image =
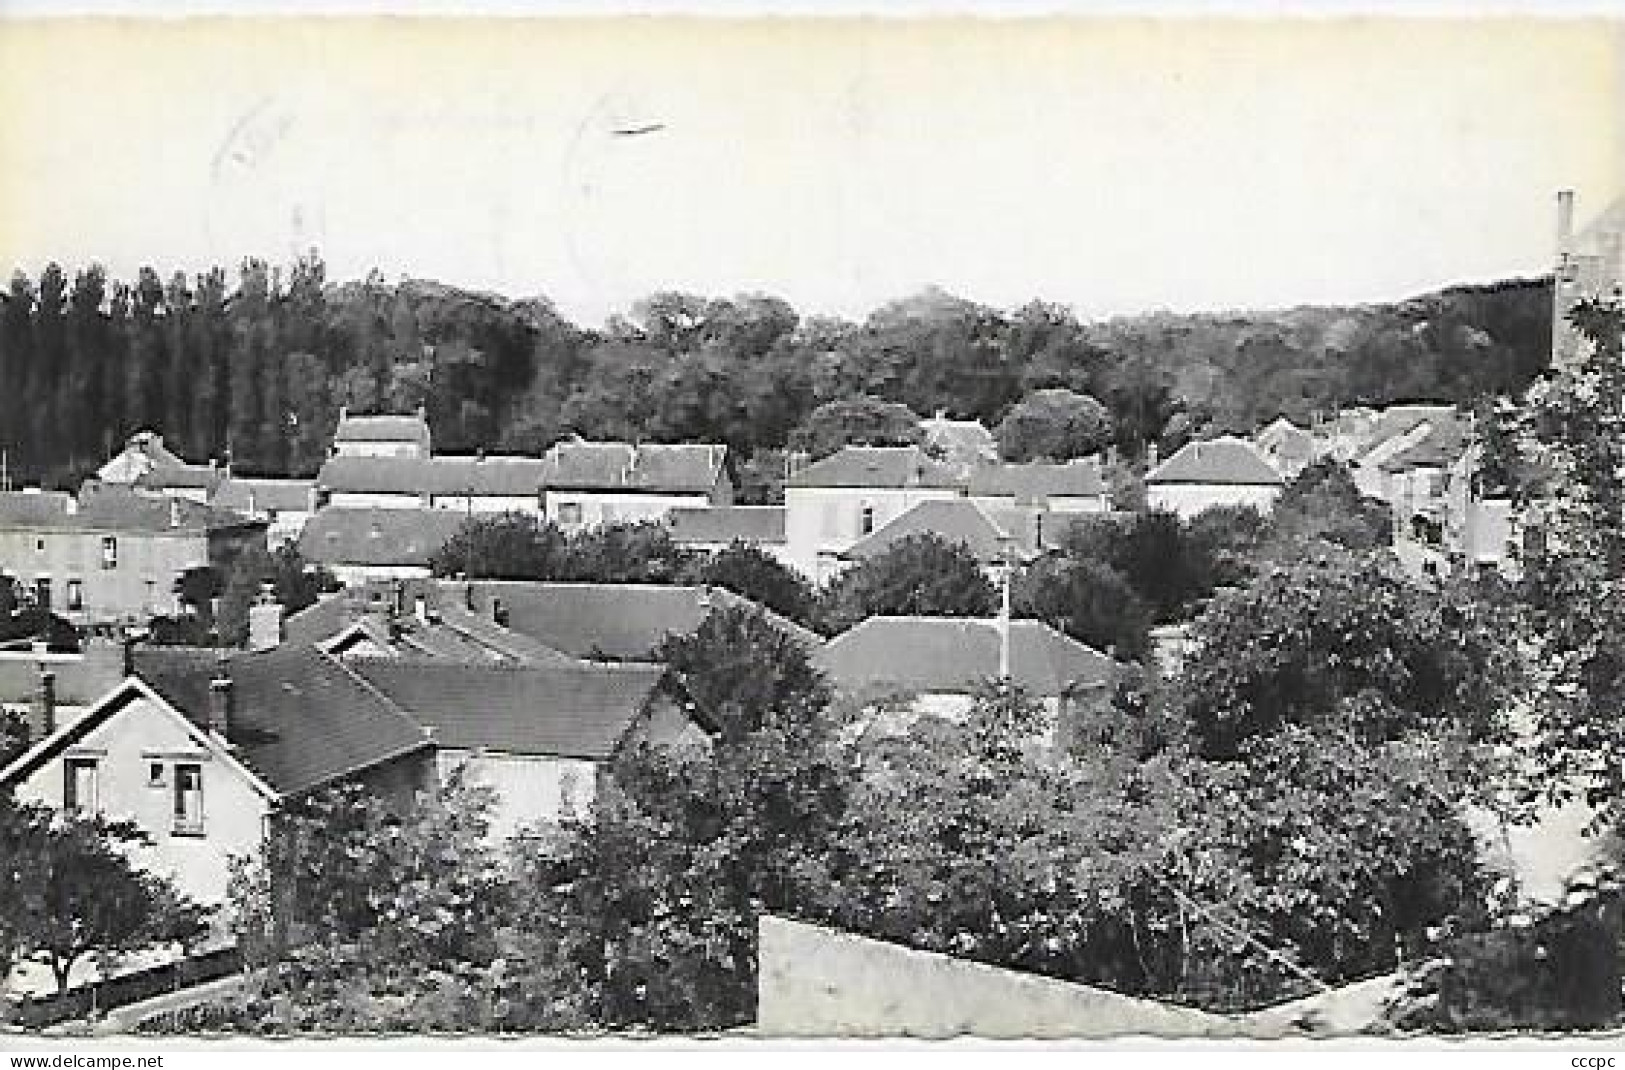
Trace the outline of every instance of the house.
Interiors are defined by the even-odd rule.
[[[1618,295],[1625,280],[1625,197],[1618,198],[1577,233],[1574,228],[1575,195],[1571,190],[1558,193],[1557,214],[1557,263],[1554,270],[1552,364],[1557,367],[1577,362],[1585,351],[1582,337],[1569,321],[1569,313],[1584,300]]]
[[[267,522],[267,547],[274,550],[286,544],[296,542],[305,524],[314,513],[316,493],[314,481],[284,478],[241,477],[229,474],[216,485],[208,504]]]
[[[1372,444],[1379,419],[1379,413],[1364,407],[1337,410],[1329,415],[1317,413],[1312,421],[1310,433],[1313,440],[1315,455],[1329,457],[1348,464]]]
[[[540,458],[483,455],[478,457],[442,457],[334,456],[324,463],[316,478],[317,501],[322,507],[359,508],[439,509],[468,513],[524,512],[539,516],[543,509],[542,485],[547,464]]]
[[[1376,413],[1369,435],[1368,444],[1351,459],[1351,473],[1362,494],[1389,500],[1389,486],[1383,466],[1390,460],[1424,441],[1437,430],[1447,434],[1455,434],[1460,419],[1452,406],[1432,404],[1398,404]]]
[[[135,487],[154,493],[182,498],[201,504],[210,504],[219,485],[226,476],[226,472],[212,461],[206,464],[191,464],[157,465],[134,480]]]
[[[187,570],[208,565],[224,573],[243,549],[265,545],[265,521],[175,497],[150,494],[129,486],[86,481],[77,496],[56,492],[25,491],[0,493],[0,571],[17,579],[41,607],[59,614],[80,628],[101,628],[148,621],[153,615],[178,613],[181,607],[173,586]]]
[[[130,485],[156,468],[187,468],[187,462],[166,448],[162,436],[152,430],[143,430],[135,433],[127,440],[121,452],[101,466],[95,477],[103,483]]]
[[[717,552],[737,543],[757,548],[783,564],[789,564],[786,534],[786,510],[784,506],[756,505],[728,505],[714,507],[673,509],[666,518],[673,543],[685,549],[706,554]]]
[[[845,567],[840,554],[923,501],[955,499],[963,495],[967,479],[917,446],[888,447],[848,446],[799,470],[787,483],[785,493],[787,553],[792,566],[816,583],[822,583]]]
[[[139,651],[135,670],[75,721],[42,737],[0,774],[0,786],[33,803],[133,820],[153,841],[136,855],[143,865],[174,878],[184,892],[207,904],[226,901],[233,858],[255,855],[278,808],[315,790],[342,783],[358,783],[387,801],[403,803],[459,771],[471,782],[495,789],[492,836],[546,829],[590,806],[612,757],[637,743],[704,745],[705,736],[659,688],[660,667],[594,665],[572,660],[500,664],[427,656],[338,657],[311,645],[289,643],[272,651],[221,658],[219,652],[159,648]]]
[[[1249,507],[1268,514],[1284,487],[1283,477],[1250,442],[1230,435],[1211,440],[1188,443],[1150,471],[1145,478],[1147,502],[1150,508],[1173,512],[1186,519],[1215,506]]]
[[[1047,740],[1056,745],[1069,745],[1080,717],[1108,700],[1121,668],[1112,659],[1038,621],[971,618],[877,616],[830,640],[813,658],[839,694],[852,701],[875,705],[880,712],[866,722],[866,730],[897,731],[928,714],[956,719],[966,714],[980,688],[999,677],[1007,655],[1010,682],[1043,705],[1048,721]],[[884,708],[899,698],[907,704],[902,708]]]
[[[1317,457],[1316,441],[1310,432],[1297,426],[1283,416],[1277,418],[1254,435],[1252,441],[1254,445],[1270,464],[1287,480],[1293,479]]]
[[[1445,546],[1446,536],[1472,496],[1471,481],[1473,467],[1467,428],[1457,420],[1425,425],[1427,432],[1396,452],[1387,453],[1381,462],[1361,466],[1381,474],[1376,483],[1380,495],[1392,507],[1398,536],[1440,548]]]
[[[731,505],[735,489],[726,465],[727,447],[713,444],[635,444],[573,440],[556,443],[546,452],[542,481],[546,517],[566,532],[612,524],[661,521],[674,509]]]
[[[296,542],[300,553],[307,562],[327,567],[343,584],[355,584],[375,580],[429,576],[431,557],[460,532],[468,518],[460,513],[426,508],[350,508],[333,506],[318,510],[305,525]]]
[[[982,465],[998,463],[999,458],[997,442],[989,429],[978,420],[949,419],[944,411],[938,410],[933,417],[920,420],[921,443],[929,454],[966,475]]]
[[[420,405],[414,414],[352,415],[346,407],[341,407],[331,451],[335,457],[392,457],[426,459],[432,455],[431,438],[424,408]]]
[[[1110,492],[1098,456],[1059,463],[1038,462],[983,465],[971,472],[968,487],[969,498],[984,506],[994,508],[1027,508],[1056,513],[1102,513],[1110,510]]]
[[[885,553],[910,538],[928,535],[963,548],[991,575],[996,575],[998,570],[1031,558],[1039,552],[1045,513],[1030,509],[985,507],[972,498],[924,500],[840,553],[840,560],[851,563],[861,563]]]
[[[328,596],[288,618],[284,625],[289,642],[321,642],[367,613],[367,599],[376,607],[393,599],[416,615],[420,602],[424,613],[440,613],[448,624],[472,615],[517,636],[574,658],[608,662],[654,662],[657,649],[669,636],[692,634],[715,609],[752,607],[810,653],[822,644],[820,636],[745,598],[724,589],[699,586],[576,582],[425,580],[408,579],[398,585],[371,584],[358,596],[346,592]]]

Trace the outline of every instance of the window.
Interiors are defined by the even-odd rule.
[[[39,609],[49,611],[52,607],[52,580],[48,577],[41,577],[36,580],[35,587],[35,600]]]
[[[82,581],[77,579],[69,579],[66,585],[66,592],[67,610],[80,610],[84,609],[83,586]]]
[[[873,532],[875,524],[875,508],[871,505],[866,503],[861,507],[859,532],[860,536],[866,536]]]
[[[44,553],[46,549],[46,541],[43,537],[36,539],[36,550],[40,553]]]
[[[149,787],[162,787],[166,782],[165,772],[166,768],[163,762],[149,762],[148,783]]]
[[[180,763],[174,767],[174,818],[173,833],[177,835],[202,835],[204,825],[202,771],[201,765],[193,763]]]
[[[97,778],[98,764],[95,758],[70,758],[64,762],[64,808],[66,812],[89,816],[97,813]]]
[[[118,562],[118,545],[116,536],[104,536],[101,541],[101,547],[102,559],[101,564],[103,569],[116,569]]]
[[[581,525],[583,516],[581,502],[565,502],[559,505],[558,510],[559,524],[564,525]]]

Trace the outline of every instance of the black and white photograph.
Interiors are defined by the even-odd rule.
[[[672,1044],[1047,1042],[1118,1053],[1154,1039],[1207,1052],[1377,1044],[1380,1055],[1544,1038],[1551,1067],[1625,1030],[1625,7],[1168,5],[664,4],[0,3],[0,1050],[59,1057],[194,1044],[381,1064],[385,1044]]]

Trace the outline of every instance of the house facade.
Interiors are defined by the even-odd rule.
[[[39,604],[84,629],[145,622],[156,614],[175,614],[181,609],[174,582],[189,569],[209,565],[224,573],[244,549],[265,545],[265,522],[180,498],[150,494],[127,486],[107,485],[88,481],[77,496],[54,492],[11,492],[0,494],[0,571],[17,579]]]
[[[544,508],[547,519],[567,532],[607,525],[663,521],[673,510],[732,505],[735,487],[726,466],[726,446],[709,444],[633,444],[613,442],[590,442],[577,439],[557,443],[545,454],[542,479]]]
[[[800,470],[788,481],[785,492],[787,554],[791,565],[815,583],[823,583],[846,567],[841,554],[923,501],[962,498],[966,485],[963,477],[916,446],[892,447],[849,446]]]
[[[318,510],[304,526],[296,542],[301,555],[308,562],[326,567],[346,586],[384,580],[429,577],[431,557],[460,532],[468,517],[460,513],[426,508],[358,508],[331,506]]]
[[[332,447],[334,457],[395,457],[425,459],[432,455],[432,442],[424,408],[420,406],[413,414],[379,414],[367,415],[351,414],[347,408],[341,408]]]

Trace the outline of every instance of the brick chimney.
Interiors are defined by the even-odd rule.
[[[281,645],[283,638],[283,606],[277,601],[272,584],[263,583],[255,601],[248,609],[248,648],[252,651],[261,651],[274,649]]]
[[[216,676],[209,681],[207,729],[222,740],[228,740],[234,711],[234,685],[226,666],[222,663],[217,669]]]

